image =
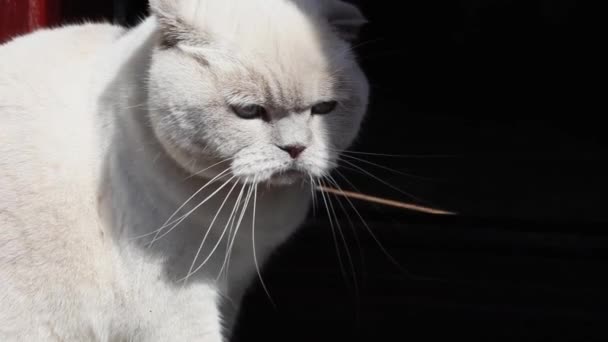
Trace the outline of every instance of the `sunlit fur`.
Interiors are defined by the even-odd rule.
[[[368,84],[353,55],[350,42],[364,20],[356,7],[334,0],[151,0],[151,16],[131,30],[105,24],[85,24],[38,31],[0,46],[0,321],[0,341],[220,341],[229,335],[244,291],[275,248],[289,238],[306,217],[311,197],[310,188],[300,183],[326,175],[337,162],[337,153],[350,145],[357,134],[367,106]],[[265,106],[269,117],[248,120],[238,117],[230,107],[253,104]],[[339,101],[338,109],[326,115],[311,115],[310,107],[321,101]],[[295,144],[307,147],[297,160],[278,147]]]

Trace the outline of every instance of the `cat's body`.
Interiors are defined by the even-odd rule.
[[[287,239],[304,220],[311,195],[310,187],[265,170],[279,159],[279,172],[288,171],[284,165],[306,164],[307,173],[316,176],[330,167],[331,153],[326,151],[315,171],[308,155],[296,158],[275,147],[266,153],[268,143],[253,140],[261,131],[253,133],[249,143],[228,152],[230,142],[221,137],[208,136],[215,119],[200,123],[182,115],[185,107],[205,112],[209,99],[198,99],[196,94],[210,91],[192,80],[184,80],[186,89],[166,98],[166,87],[176,80],[164,76],[163,58],[173,57],[178,68],[194,63],[216,63],[211,55],[202,60],[183,55],[192,45],[173,52],[174,46],[158,48],[176,33],[166,10],[180,11],[162,1],[157,1],[155,11],[163,26],[152,16],[132,30],[109,25],[90,24],[37,32],[0,47],[0,341],[220,341],[222,322],[230,328],[243,293],[256,274],[252,234],[255,228],[255,254],[260,265],[278,245]],[[285,136],[270,134],[268,139],[302,139],[313,155],[315,133],[301,134],[295,121],[284,127],[287,118],[269,120],[273,132],[285,130]],[[353,139],[365,106],[366,84],[361,81],[362,100],[348,136],[330,146],[341,148]],[[212,197],[175,227],[176,220],[210,196]],[[265,123],[236,118],[261,129],[268,129]],[[232,129],[237,123],[220,123],[219,130]],[[238,155],[251,144],[253,152],[243,158]],[[196,195],[175,216],[171,215],[197,191]],[[311,116],[306,125],[327,124]],[[205,139],[191,135],[194,126]],[[214,165],[199,176],[195,173]],[[190,141],[178,141],[188,134]],[[250,161],[257,152],[260,160]],[[178,101],[189,102],[183,108]]]

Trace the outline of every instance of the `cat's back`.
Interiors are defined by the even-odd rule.
[[[81,302],[75,295],[77,287],[92,291],[98,287],[107,266],[95,260],[103,260],[103,233],[97,217],[95,193],[99,184],[95,174],[100,160],[99,133],[94,115],[96,76],[99,57],[123,34],[123,28],[101,24],[86,24],[41,31],[17,38],[0,46],[0,282],[3,288],[0,303],[5,309],[0,311],[0,339],[15,335],[11,332],[32,332],[32,336],[20,335],[19,340],[37,340],[28,338],[46,336],[47,332],[35,335],[38,331],[26,325],[43,327],[43,321],[52,318],[62,305],[87,306],[98,304]],[[77,332],[83,321],[66,318]],[[81,317],[85,321],[94,321],[99,318]],[[25,299],[35,297],[38,304]],[[80,270],[72,265],[83,265]]]
[[[67,72],[73,75],[74,67],[78,68],[88,63],[103,50],[114,43],[125,32],[125,28],[109,24],[99,23],[87,23],[79,25],[72,25],[49,29],[43,29],[21,36],[16,37],[0,45],[0,70],[2,74],[0,81],[0,86],[6,85],[8,81],[44,81],[43,77],[60,72]]]
[[[107,24],[83,24],[41,30],[19,37],[0,45],[0,120],[20,109],[28,109],[24,112],[32,112],[32,109],[59,104],[74,106],[73,100],[86,94],[87,86],[91,81],[95,71],[94,64],[98,62],[97,57],[110,47],[124,32],[123,28]]]
[[[123,28],[105,24],[83,24],[39,31],[16,38],[0,46],[0,217],[3,208],[8,205],[31,200],[49,191],[48,187],[60,187],[69,181],[75,186],[79,186],[79,180],[87,177],[84,173],[85,164],[92,162],[91,155],[96,153],[94,144],[99,144],[94,112],[96,101],[94,90],[98,86],[99,57],[123,34]]]

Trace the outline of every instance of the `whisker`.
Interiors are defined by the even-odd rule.
[[[209,170],[214,167],[226,162],[230,161],[234,159],[235,158],[231,157],[218,162],[199,171],[185,178],[184,180],[188,180],[197,176]],[[229,169],[230,168],[226,169],[229,170]]]
[[[182,209],[195,197],[203,190],[208,186],[215,182],[217,180],[222,178],[226,176],[226,174],[229,170],[227,169],[223,171],[200,188],[191,196],[179,207],[175,211],[165,222],[162,226],[155,230],[151,232],[137,236],[129,238],[129,240],[135,240],[143,238],[151,235],[155,235],[154,240],[157,238],[159,233],[165,228],[173,224],[183,218],[185,216],[181,216],[175,220],[171,221],[176,214]]]
[[[256,247],[255,240],[255,228],[256,216],[257,194],[257,188],[258,184],[254,181],[255,184],[254,189],[253,214],[252,215],[252,246],[254,262],[257,274],[260,281],[261,285],[273,307],[276,309],[277,307],[269,292],[269,291],[262,277],[259,265],[257,259]]]
[[[194,212],[208,201],[224,188],[224,187],[237,177],[233,176],[224,183],[217,189],[192,209],[182,216],[182,218],[177,221],[173,226],[160,236],[156,237],[148,244],[150,248],[154,242],[159,240],[170,233],[185,220]]]
[[[353,163],[346,160],[342,160],[342,161],[359,170],[370,177],[392,189],[419,202],[427,202],[409,193],[404,191],[374,175],[370,172],[358,166]]]
[[[365,263],[364,264],[363,250],[356,230],[355,225],[347,211],[345,206],[343,205],[341,196],[339,196],[331,192],[325,191],[329,194],[333,194],[336,197],[337,201],[341,208],[347,220],[352,231],[359,250],[361,262],[363,268]],[[337,182],[331,175],[327,175],[328,180],[337,188],[342,192],[342,189]],[[323,188],[319,187],[317,189],[321,190]]]
[[[434,179],[417,175],[415,175],[401,171],[388,167],[369,161],[357,157],[346,155],[347,154],[342,154],[340,159],[338,160],[345,161],[341,158],[348,158],[352,160],[364,163],[382,169],[398,174],[404,176],[429,181],[434,181]]]
[[[456,213],[428,207],[406,203],[398,201],[377,197],[365,194],[358,192],[353,192],[340,189],[335,189],[328,187],[321,187],[316,188],[319,190],[327,193],[331,193],[338,196],[344,197],[348,197],[369,202],[380,204],[397,208],[410,210],[429,214],[440,215],[456,215]]]
[[[355,226],[342,202],[342,200],[339,196],[335,196],[337,201],[349,223],[352,232],[358,247],[360,260],[362,269],[362,273],[365,273],[364,267],[365,263],[364,262],[363,251]],[[360,296],[357,281],[356,275],[354,269],[354,265],[352,265],[352,259],[351,261],[351,266],[353,269],[353,274],[355,285],[355,290],[356,312],[357,320],[361,319],[360,318]],[[336,187],[341,190],[340,186],[338,184],[332,176],[329,173],[326,177],[328,181]],[[344,240],[344,234],[343,237]]]
[[[236,204],[241,200],[243,192],[245,188],[246,184],[243,184],[243,185],[236,200],[235,206],[234,206],[228,219],[228,222],[222,232],[222,233],[218,239],[218,241],[214,246],[209,254],[203,262],[195,269],[186,276],[187,277],[188,277],[197,272],[209,261],[221,243],[222,240],[227,231],[228,227],[228,224],[235,213],[236,209]],[[183,281],[185,278],[181,279],[179,280]]]
[[[253,192],[253,187],[251,184],[248,189],[247,195],[236,226],[230,245],[227,251],[223,266],[220,270],[220,276],[224,268],[224,264],[226,266],[225,271],[226,278],[228,272],[229,262],[237,235],[239,229],[242,221],[246,212],[247,208]],[[219,280],[219,274],[218,277]]]
[[[313,217],[316,217],[316,204],[317,206],[316,199],[316,193],[315,189],[317,188],[316,182],[315,184],[312,174],[308,174],[310,180],[311,194],[312,205]]]
[[[331,214],[326,196],[325,192],[321,192],[321,195],[326,209],[329,222],[334,243],[335,246],[339,264],[342,275],[344,279],[348,279],[349,277],[347,275],[341,256],[340,250],[336,233],[333,221],[333,218]],[[318,181],[321,182],[321,180]]]
[[[226,245],[225,249],[226,257],[230,251],[229,249],[233,234],[233,230],[234,230],[238,214],[234,214],[230,219],[229,222],[229,226],[228,235],[226,241]],[[240,199],[237,203],[237,207],[236,208],[235,213],[239,213],[239,210],[242,210],[241,205],[245,204]],[[248,187],[247,192],[248,193],[250,189]],[[220,270],[220,274],[221,276],[221,272]]]
[[[379,248],[382,252],[389,260],[395,266],[403,273],[414,279],[423,279],[428,280],[431,278],[416,276],[408,271],[388,252],[384,246],[373,232],[356,207],[352,202],[349,197],[344,197],[349,204],[368,232]],[[339,176],[352,186],[352,183],[345,177],[340,173],[336,172]]]
[[[357,276],[356,271],[352,257],[344,234],[342,230],[341,225],[334,208],[333,203],[328,195],[328,201],[330,209],[335,219],[336,227],[339,235],[344,246],[347,257],[352,274],[353,283],[355,294],[356,299],[358,302],[359,294],[359,289],[357,281]],[[325,178],[330,182],[332,181],[328,178]],[[325,186],[324,182],[321,183]]]
[[[423,159],[438,158],[459,158],[459,155],[439,154],[407,154],[403,155],[391,154],[378,153],[357,151],[345,150],[340,150],[330,149],[334,152],[341,154],[365,155],[368,156],[389,157],[392,158]]]
[[[219,208],[211,222],[196,253],[192,263],[184,280],[184,284],[186,284],[189,278],[196,263],[209,234],[210,234],[212,228],[219,215],[230,196],[235,188],[238,184],[238,182],[234,182],[234,184],[229,191]]]
[[[209,185],[213,183],[216,180],[222,178],[229,172],[229,168],[227,168],[213,178],[207,183],[200,188],[179,207],[176,210],[167,220],[163,226],[164,228],[170,220],[185,206],[197,195]],[[220,163],[213,165],[206,169],[205,170],[209,169],[210,168],[219,164]]]

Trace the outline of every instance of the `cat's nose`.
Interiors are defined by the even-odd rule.
[[[306,148],[305,146],[299,145],[288,145],[284,146],[278,146],[280,149],[286,152],[294,159],[298,158],[301,154]]]

